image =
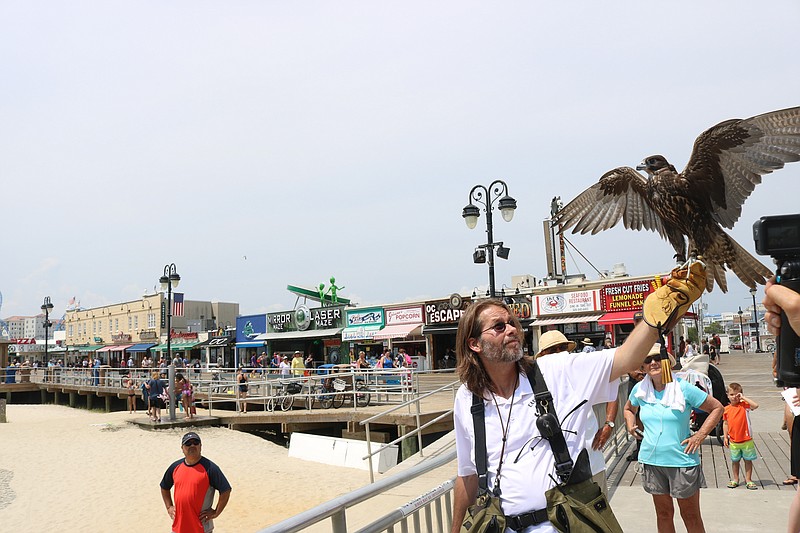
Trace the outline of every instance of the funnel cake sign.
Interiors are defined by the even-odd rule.
[[[608,312],[629,311],[640,311],[646,297],[660,286],[660,279],[647,280],[610,284],[603,287],[600,292],[603,310]]]

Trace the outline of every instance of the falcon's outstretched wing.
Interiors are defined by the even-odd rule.
[[[562,225],[562,232],[574,226],[572,233],[595,233],[611,228],[622,218],[625,228],[638,230],[645,229],[658,232],[663,238],[665,234],[661,219],[651,206],[649,202],[646,179],[630,167],[619,167],[604,174],[597,183],[580,194],[556,214],[553,220],[553,225]]]
[[[783,167],[786,163],[800,160],[800,106],[768,113],[745,119],[733,119],[722,122],[702,133],[695,142],[691,157],[681,176],[686,179],[697,196],[710,198],[713,218],[724,227],[731,228],[741,215],[741,206],[761,180],[761,176]]]

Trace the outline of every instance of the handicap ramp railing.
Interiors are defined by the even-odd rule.
[[[353,530],[348,528],[346,514],[349,508],[378,496],[419,476],[448,464],[456,459],[456,453],[454,449],[437,456],[429,458],[408,470],[367,485],[345,495],[333,499],[309,510],[261,530],[257,533],[289,533],[301,531],[326,519],[330,519],[332,533],[346,533]],[[384,531],[393,531],[394,524],[403,523],[403,531],[407,531],[408,520],[420,526],[415,528],[415,532],[449,531],[452,520],[452,509],[451,496],[454,480],[452,479],[420,496],[370,525],[358,530],[360,533]]]
[[[395,526],[399,524],[402,532],[413,531],[417,533],[444,533],[451,530],[452,522],[452,494],[456,478],[454,477],[368,525],[360,529],[355,533],[393,532]]]

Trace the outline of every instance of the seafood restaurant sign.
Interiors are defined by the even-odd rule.
[[[590,290],[588,291],[578,291],[556,294],[550,294],[536,297],[537,315],[547,315],[586,312],[592,312],[598,310],[598,290]]]

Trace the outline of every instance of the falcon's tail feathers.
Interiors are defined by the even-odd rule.
[[[773,272],[754,257],[731,237],[721,230],[714,238],[713,243],[703,255],[707,263],[707,267],[709,271],[707,278],[707,288],[709,292],[713,289],[714,279],[718,283],[722,292],[727,292],[727,286],[725,272],[727,267],[733,271],[743,284],[751,288],[755,288],[756,284],[764,285]]]

